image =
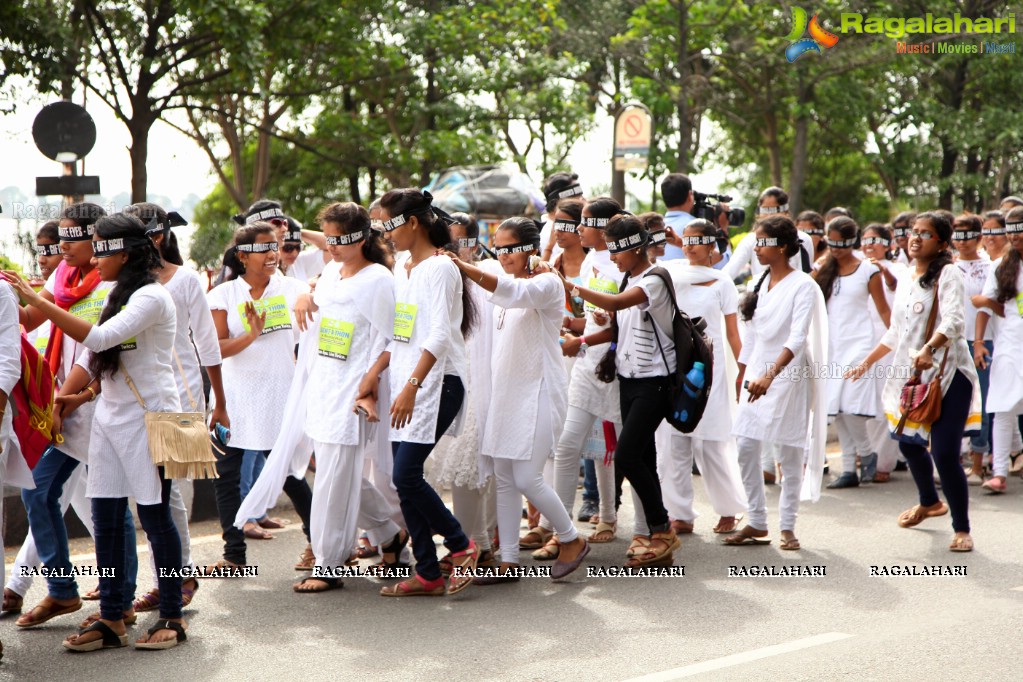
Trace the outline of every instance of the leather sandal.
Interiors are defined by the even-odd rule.
[[[930,508],[925,508],[918,504],[903,512],[898,518],[898,523],[901,527],[906,528],[914,527],[927,518],[942,516],[948,513],[948,507],[944,502],[940,502]]]
[[[650,539],[650,543],[643,552],[633,555],[626,565],[630,567],[639,567],[664,561],[673,555],[674,551],[682,544],[674,530],[670,530],[653,533]]]
[[[464,550],[452,553],[452,574],[448,580],[447,595],[453,595],[463,590],[472,583],[473,573],[477,565],[478,551],[474,542],[470,539],[468,547]]]
[[[387,597],[424,596],[433,596],[437,597],[446,595],[445,581],[442,577],[435,580],[427,580],[416,574],[413,577],[392,585],[381,588],[380,595]]]
[[[634,535],[625,555],[630,558],[634,556],[638,553],[642,553],[650,543],[650,539],[648,536],[640,535]]]
[[[316,559],[311,547],[308,543],[307,546],[300,555],[299,560],[294,567],[298,571],[312,571],[315,566]]]
[[[133,610],[137,612],[143,612],[155,610],[159,607],[159,593],[158,589],[154,589],[133,601]]]
[[[75,603],[68,605],[61,605],[57,603],[49,597],[45,597],[43,601],[38,604],[28,612],[19,617],[15,623],[19,627],[23,628],[36,627],[56,617],[76,612],[82,608],[82,602],[79,598]]]
[[[616,523],[610,523],[599,522],[593,532],[588,538],[588,542],[594,544],[607,543],[611,542],[615,539],[616,529]]]
[[[540,561],[549,561],[557,559],[560,553],[560,543],[556,536],[552,536],[543,547],[537,550],[532,553],[532,559]]]
[[[527,550],[534,550],[542,548],[553,535],[553,531],[544,528],[540,526],[537,526],[529,529],[527,533],[520,539],[519,548]]]
[[[9,588],[4,588],[3,595],[3,602],[1,612],[14,614],[21,613],[23,606],[23,597]]]

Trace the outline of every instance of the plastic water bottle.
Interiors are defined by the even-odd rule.
[[[683,389],[686,395],[695,401],[705,384],[705,365],[701,362],[694,362],[693,368],[687,373],[686,378],[688,383],[683,383]],[[675,418],[681,421],[686,421],[688,416],[688,410],[684,409],[676,412]],[[695,390],[688,385],[690,384],[695,387]]]

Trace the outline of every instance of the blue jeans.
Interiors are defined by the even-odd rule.
[[[980,433],[970,436],[970,449],[974,452],[987,454],[991,448],[991,416],[986,409],[986,401],[989,387],[990,365],[983,369],[977,368],[982,400],[982,421]],[[993,343],[990,339],[984,342],[990,356],[993,354]],[[973,350],[973,341],[969,341],[969,347]]]
[[[240,475],[240,491],[241,499],[244,499],[259,476],[266,462],[266,456],[262,451],[254,450],[243,450],[242,463]],[[255,523],[260,519],[252,518],[248,520]]]
[[[36,488],[22,491],[22,497],[29,520],[30,531],[35,542],[40,561],[43,566],[63,572],[67,577],[46,577],[48,593],[53,599],[64,600],[77,598],[79,592],[77,582],[71,575],[71,565],[67,532],[60,506],[60,501],[65,484],[80,463],[51,445],[43,454],[32,473]],[[132,524],[130,536],[125,538],[125,554],[130,557],[126,572],[130,571],[131,576],[126,582],[126,600],[123,606],[125,611],[131,607],[134,599],[137,564],[134,529]],[[126,522],[131,524],[130,514]]]
[[[424,479],[423,466],[435,445],[405,442],[391,442],[394,461],[392,476],[400,501],[400,505],[412,543],[412,548],[416,561],[416,574],[427,580],[435,580],[441,577],[433,536],[435,532],[443,536],[445,546],[452,552],[464,551],[469,545],[469,541],[458,522],[436,492]],[[456,375],[445,375],[443,381],[442,392],[437,420],[436,438],[440,438],[457,416],[463,402],[465,392],[461,380]]]
[[[92,510],[95,538],[97,565],[112,574],[100,576],[100,610],[102,619],[121,620],[126,603],[132,604],[134,589],[134,577],[137,572],[137,557],[133,568],[129,565],[135,553],[135,538],[134,525],[130,523],[127,498],[92,498]],[[182,614],[181,580],[182,559],[180,538],[170,513],[169,502],[171,481],[163,478],[160,468],[162,487],[161,503],[152,505],[137,505],[140,521],[150,543],[158,572],[158,587],[160,591],[159,614],[161,618],[180,618]],[[174,574],[164,574],[169,568]],[[126,550],[130,543],[131,551]]]
[[[584,473],[583,480],[583,499],[598,504],[599,502],[599,495],[596,476],[595,461],[590,459],[583,459],[583,469]]]

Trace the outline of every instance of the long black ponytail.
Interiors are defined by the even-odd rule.
[[[123,213],[101,217],[95,224],[96,233],[104,240],[124,239],[128,258],[120,271],[113,287],[108,294],[98,324],[102,324],[119,313],[136,291],[142,287],[156,282],[154,271],[160,264],[160,256],[153,242],[146,236],[144,224],[137,217]],[[89,364],[89,373],[98,378],[112,375],[118,368],[121,349],[119,344],[93,354]]]

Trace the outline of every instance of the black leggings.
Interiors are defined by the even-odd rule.
[[[623,424],[614,457],[615,467],[616,499],[620,499],[623,479],[627,479],[641,501],[647,524],[652,533],[668,529],[668,515],[663,503],[656,462],[655,431],[665,417],[668,409],[668,377],[658,377],[632,379],[619,377],[621,414]]]
[[[936,467],[951,514],[953,530],[957,532],[970,532],[968,513],[968,483],[960,461],[961,443],[972,400],[972,384],[963,373],[956,371],[951,384],[941,402],[941,417],[931,426],[930,437],[931,450],[918,444],[900,443],[900,450],[905,457],[919,492],[919,505],[931,506],[940,502],[933,478],[933,472]]]

